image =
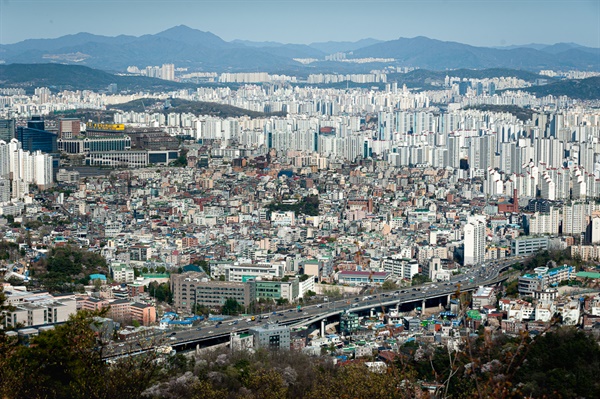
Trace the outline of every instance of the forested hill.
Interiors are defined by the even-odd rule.
[[[571,98],[585,100],[600,100],[600,76],[583,79],[576,79],[566,80],[548,84],[543,86],[539,86],[531,87],[525,90],[539,97],[548,95],[559,96],[567,96]]]
[[[248,116],[253,118],[283,115],[280,113],[266,113],[247,110],[229,105],[210,102],[190,101],[176,98],[165,100],[161,100],[153,98],[144,98],[113,106],[109,109],[116,110],[120,110],[126,112],[142,112],[183,113],[191,113],[197,115],[206,115],[217,116],[222,118],[233,117]]]
[[[142,91],[154,91],[158,92],[182,89],[190,85],[164,80],[139,76],[129,76],[115,75],[107,72],[78,65],[67,65],[48,63],[50,64],[16,64],[0,65],[0,83],[4,87],[12,87],[23,88],[30,94],[37,87],[47,87],[57,90],[106,90],[108,86],[113,83],[117,85],[117,90]]]

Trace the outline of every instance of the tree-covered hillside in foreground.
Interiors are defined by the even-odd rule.
[[[89,326],[94,324],[93,313],[80,313],[52,331],[41,333],[28,347],[19,345],[0,331],[0,398],[128,399],[132,398],[254,398],[258,399],[301,398],[354,398],[359,399],[433,397],[423,387],[438,386],[438,398],[520,398],[525,397],[600,398],[600,382],[596,376],[600,366],[600,349],[592,337],[571,327],[555,328],[534,339],[525,334],[514,338],[501,335],[495,336],[481,329],[476,336],[462,344],[459,353],[440,347],[405,344],[381,373],[369,372],[363,360],[334,365],[327,353],[334,348],[323,348],[321,357],[310,357],[294,351],[265,351],[232,353],[224,348],[190,357],[179,355],[162,357],[154,352],[107,362],[101,358],[106,349]]]

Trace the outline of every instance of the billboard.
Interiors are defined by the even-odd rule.
[[[123,124],[98,123],[96,123],[88,122],[86,125],[88,129],[97,130],[103,130],[120,131],[124,131],[125,129],[125,125]]]

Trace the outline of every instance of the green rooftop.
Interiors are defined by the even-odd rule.
[[[467,316],[472,319],[477,320],[481,320],[481,314],[476,310],[471,310],[467,311]]]
[[[594,272],[578,272],[577,274],[576,272],[576,277],[583,278],[600,279],[600,273]]]

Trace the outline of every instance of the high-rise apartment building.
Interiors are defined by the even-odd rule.
[[[10,180],[2,178],[0,178],[0,204],[3,203],[9,202],[11,197],[11,187]]]
[[[0,140],[4,141],[8,143],[15,135],[15,120],[13,119],[0,119]]]
[[[482,263],[485,259],[485,240],[486,220],[484,215],[477,215],[468,218],[468,221],[464,228],[464,265],[476,265]]]
[[[34,93],[38,100],[39,105],[40,104],[44,104],[49,102],[51,94],[50,89],[45,87],[40,87],[42,88],[36,88]]]
[[[174,71],[175,69],[174,64],[163,64],[161,70],[161,78],[165,80],[174,81],[175,79],[174,75]]]

